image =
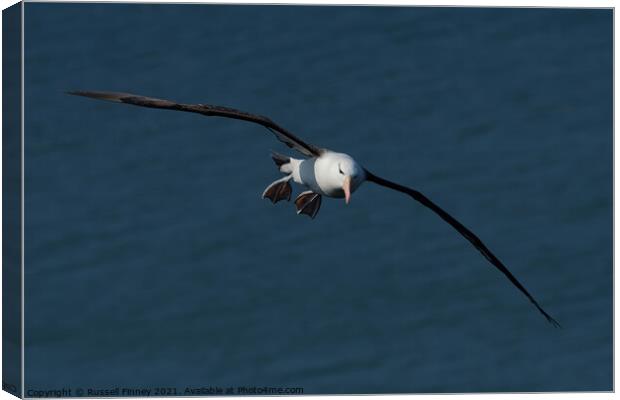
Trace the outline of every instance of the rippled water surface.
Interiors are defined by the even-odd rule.
[[[308,393],[612,390],[612,11],[600,10],[65,4],[25,4],[26,250],[26,389],[63,387],[245,386],[302,387]],[[403,195],[366,183],[350,202],[326,199],[316,220],[296,215],[292,203],[273,206],[259,195],[278,176],[268,150],[292,153],[259,126],[237,121],[106,103],[65,95],[66,90],[121,90],[182,101],[220,104],[266,115],[318,146],[348,152],[375,173],[419,189],[476,232],[564,327],[553,329],[532,305],[460,235],[427,209]]]

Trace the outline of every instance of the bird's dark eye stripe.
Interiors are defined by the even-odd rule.
[[[342,171],[340,166],[339,165],[339,170],[340,174],[343,174],[344,176],[344,172]]]

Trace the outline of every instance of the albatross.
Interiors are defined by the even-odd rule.
[[[197,113],[207,116],[230,118],[255,123],[267,128],[278,140],[306,157],[299,159],[272,152],[272,157],[278,169],[284,176],[267,186],[262,195],[274,204],[282,200],[290,201],[292,193],[291,181],[302,186],[306,189],[297,196],[294,202],[297,213],[306,215],[314,219],[319,211],[323,196],[334,198],[344,198],[346,205],[350,202],[351,196],[363,182],[368,182],[403,193],[430,209],[462,235],[495,267],[506,276],[513,285],[517,287],[552,325],[560,327],[559,323],[547,313],[508,269],[475,234],[419,191],[378,176],[362,166],[347,154],[333,151],[310,144],[264,116],[252,114],[231,108],[206,104],[185,104],[172,101],[125,93],[92,91],[73,91],[68,94],[144,107]]]

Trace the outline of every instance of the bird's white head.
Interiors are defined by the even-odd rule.
[[[350,202],[351,195],[361,184],[364,181],[365,177],[364,169],[351,157],[345,154],[340,153],[335,156],[334,169],[333,173],[337,174],[339,185],[343,192],[346,204]]]

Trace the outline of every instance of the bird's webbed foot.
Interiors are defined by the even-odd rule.
[[[277,180],[268,186],[263,193],[261,197],[270,199],[274,204],[281,200],[285,200],[290,201],[292,190],[291,186],[289,182],[290,178],[286,177],[287,178]]]
[[[295,204],[297,209],[297,214],[305,214],[309,216],[314,219],[320,208],[322,195],[318,194],[311,191],[305,191],[300,194],[295,200]]]

